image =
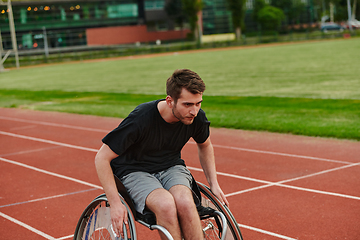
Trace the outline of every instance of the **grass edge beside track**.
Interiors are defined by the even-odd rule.
[[[242,97],[220,96],[205,96],[202,106],[211,122],[212,127],[219,127],[248,130],[266,131],[310,136],[329,137],[343,139],[360,140],[360,108],[359,110],[360,100],[295,98],[265,97]],[[166,97],[162,95],[128,94],[119,93],[85,92],[43,91],[11,90],[0,90],[0,107],[29,109],[45,111],[53,111],[92,115],[124,118],[139,104],[145,102]]]

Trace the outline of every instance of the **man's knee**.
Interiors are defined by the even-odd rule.
[[[169,191],[173,194],[177,210],[179,213],[183,213],[190,214],[188,213],[193,212],[197,209],[196,208],[193,197],[192,192],[188,187],[180,185],[176,186],[175,186]]]
[[[165,199],[159,204],[158,209],[158,214],[160,214],[171,217],[176,217],[177,213],[176,206],[174,199],[173,198],[169,199],[171,198],[167,199]]]
[[[191,198],[187,198],[183,199],[180,199],[180,200],[176,202],[177,210],[179,214],[182,213],[187,215],[197,213],[196,207],[193,199]]]
[[[157,189],[150,193],[146,200],[146,204],[148,208],[158,216],[162,216],[171,218],[176,216],[177,213],[175,201],[172,195],[167,191],[163,189]]]

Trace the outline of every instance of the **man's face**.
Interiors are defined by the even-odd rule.
[[[201,102],[203,101],[202,96],[202,94],[193,94],[185,89],[186,88],[183,88],[179,98],[176,103],[176,105],[174,101],[174,107],[173,105],[172,111],[175,118],[176,118],[183,123],[187,125],[193,124],[192,123],[194,119],[197,115],[199,111],[201,106]]]

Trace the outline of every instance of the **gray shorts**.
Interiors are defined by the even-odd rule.
[[[145,207],[145,202],[147,197],[150,193],[156,189],[163,188],[167,190],[176,185],[185,185],[191,189],[192,176],[189,170],[185,167],[181,165],[177,165],[170,168],[160,172],[152,174],[144,172],[134,172],[127,175],[121,178],[121,182],[122,182],[129,193],[130,197],[133,199],[135,206],[137,212],[144,213]]]

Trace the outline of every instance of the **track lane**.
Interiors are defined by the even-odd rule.
[[[280,140],[281,137],[276,134],[272,136],[276,140],[271,142],[270,134],[266,133],[262,134],[263,137],[254,142],[256,138],[254,133],[248,133],[245,131],[232,131],[238,134],[231,134],[226,138],[220,140],[219,136],[224,135],[223,130],[212,129],[212,139],[216,149],[215,148],[217,156],[220,151],[221,155],[225,155],[230,151],[239,159],[245,156],[245,152],[260,156],[263,154],[266,155],[273,155],[293,159],[300,158],[296,156],[286,156],[283,154],[292,155],[297,155],[306,157],[306,160],[311,162],[314,161],[324,162],[327,164],[342,165],[346,166],[354,162],[359,162],[358,156],[359,150],[359,143],[348,141],[339,141],[325,139],[325,141],[332,149],[329,151],[322,153],[314,151],[317,150],[324,150],[326,144],[321,143],[318,147],[317,143],[324,139],[316,139],[304,137],[300,137],[302,140],[296,140],[298,136],[290,136],[295,139],[296,144],[292,143],[288,143],[290,139]],[[104,124],[99,122],[95,123],[92,121],[84,121],[87,129],[79,129],[79,133],[76,129],[80,124],[73,120],[79,117],[81,119],[87,116],[82,116],[66,114],[66,125],[63,124],[58,120],[65,117],[58,118],[58,114],[51,114],[45,113],[46,117],[41,119],[40,124],[37,123],[35,117],[26,116],[25,121],[14,121],[22,124],[11,127],[15,133],[26,131],[29,135],[29,137],[40,138],[44,136],[51,136],[49,135],[42,135],[43,133],[33,130],[38,128],[38,126],[45,126],[50,127],[52,124],[45,124],[44,119],[50,123],[54,122],[60,125],[52,126],[55,129],[69,128],[73,123],[72,133],[70,136],[79,134],[79,135],[83,136],[81,132],[85,132],[84,136],[87,136],[86,132],[97,132],[95,135],[99,134],[100,137],[96,139],[97,143],[92,142],[93,140],[86,140],[81,145],[79,140],[75,140],[76,144],[72,144],[74,139],[70,139],[71,144],[79,146],[85,146],[91,149],[96,145],[95,151],[101,143],[99,140],[105,133],[100,132],[107,128],[112,128],[110,130],[118,124],[119,119],[111,119],[111,121],[106,117],[106,121],[109,125]],[[256,222],[252,225],[248,224],[251,220],[244,217],[236,212],[237,216],[239,215],[240,222],[243,224],[243,231],[245,239],[287,239],[280,236],[291,238],[308,239],[312,238],[305,238],[303,233],[297,233],[293,231],[288,231],[282,230],[284,223],[275,224],[273,228],[271,228],[265,224],[263,228],[260,228],[261,224]],[[231,161],[227,162],[225,157],[222,161],[218,156],[218,169],[225,170],[224,175],[219,174],[219,181],[222,182],[222,186],[225,186],[224,189],[229,195],[235,188],[241,187],[240,191],[260,186],[266,183],[262,183],[241,179],[237,179],[226,176],[228,169],[229,162],[236,167],[229,170],[236,171],[244,166],[244,162],[240,162],[236,161],[236,157]],[[42,161],[46,162],[45,154],[39,154],[30,161],[30,152],[39,153],[44,152],[39,148],[38,143],[34,144],[34,141],[28,139],[23,142],[22,146],[26,146],[28,142],[31,143],[32,147],[26,150],[28,155],[22,155],[22,157],[15,151],[5,151],[9,149],[0,148],[0,156],[3,157],[6,153],[9,159],[10,157],[18,159],[16,161],[21,161],[36,162],[35,159],[38,159],[38,168],[42,166]],[[229,197],[232,204],[232,209],[238,210],[237,205],[241,203],[241,207],[245,207],[250,213],[252,209],[247,206],[253,206],[253,199],[247,200],[247,196],[257,193],[265,192],[269,190],[278,188],[278,186],[273,186],[268,188],[241,194],[238,196],[231,196]],[[62,134],[62,133],[57,136],[57,134],[53,134],[48,140],[56,142],[65,139],[68,134]],[[301,183],[300,186],[306,185],[311,183],[313,187],[308,189],[314,189],[318,186],[317,181],[312,181],[307,177],[305,183]],[[347,236],[349,240],[359,232],[351,229],[352,225],[350,223]],[[199,167],[196,164],[196,157],[194,158],[186,159],[193,168]],[[304,193],[298,189],[291,189],[285,188],[286,192],[293,191],[297,193],[302,193],[298,195],[302,197]],[[0,117],[0,130],[10,130],[3,122]],[[356,166],[351,166],[345,169],[350,170],[349,174],[357,173]],[[343,177],[342,182],[360,185],[356,178],[346,182]],[[79,152],[88,152],[82,149],[72,148],[72,154],[79,154]],[[186,149],[183,154],[185,159],[185,155],[189,155],[193,156],[193,151]],[[66,152],[70,150],[67,146],[61,146],[59,152]],[[312,228],[314,233],[321,232],[321,228],[316,226]],[[3,143],[12,145],[13,147],[17,146],[12,141],[4,140]],[[66,237],[70,235],[67,233],[55,235],[57,238]],[[322,182],[326,181],[328,173],[319,175],[323,177]],[[273,142],[282,143],[281,147],[271,146],[275,143]],[[351,205],[357,214],[358,212],[357,208],[358,204]],[[90,152],[85,158],[93,157],[94,152]],[[305,149],[309,149],[309,152],[315,154],[308,154],[304,155]],[[257,157],[250,157],[245,159],[250,162]],[[335,175],[343,176],[340,170],[339,172],[334,171]],[[284,213],[284,218],[292,216],[287,212]],[[70,165],[72,161],[65,161],[63,165]],[[327,222],[331,219],[325,221],[325,226],[333,226]],[[331,198],[325,198],[328,202],[335,201]],[[340,151],[336,148],[340,148],[345,145],[344,149]],[[199,171],[199,176],[195,176],[199,181],[201,173]],[[282,186],[277,192],[285,190]],[[277,164],[282,165],[287,162],[284,161]],[[344,208],[342,212],[349,214]],[[21,115],[23,116],[27,114],[22,113],[15,116]],[[54,115],[54,120],[48,115]],[[101,131],[92,131],[92,129],[98,129]],[[343,156],[345,151],[349,156]],[[270,161],[276,163],[276,158]],[[86,161],[80,165],[84,166],[86,165]],[[64,166],[63,170],[65,174],[67,172]],[[254,144],[252,147],[249,146],[250,142]],[[9,118],[3,121],[5,122],[9,122]],[[29,119],[34,122],[25,122]],[[0,134],[0,143],[3,138]],[[285,167],[280,173],[286,171]],[[325,184],[323,188],[330,187]],[[49,163],[43,166],[45,166],[50,167]],[[57,163],[61,166],[61,160]],[[260,182],[262,177],[254,176],[259,178]],[[318,196],[317,193],[309,193]],[[92,164],[93,159],[88,161]],[[297,146],[297,148],[293,148],[290,146]],[[229,147],[236,147],[233,149],[229,149]],[[318,239],[328,239],[326,238],[315,238]],[[193,147],[189,144],[189,149]],[[339,186],[339,190],[344,188]],[[24,151],[17,150],[19,153]],[[74,162],[78,161],[77,157]],[[285,176],[284,180],[288,180]],[[291,197],[291,201],[295,201]],[[345,218],[344,224],[347,222]],[[336,213],[341,214],[341,211]],[[355,220],[358,219],[355,215]],[[304,140],[309,139],[308,142]],[[242,148],[241,150],[235,148]],[[336,182],[335,181],[334,177],[331,178]],[[279,236],[275,237],[277,233]],[[288,139],[288,136],[284,137]],[[56,151],[56,148],[52,149]],[[260,163],[254,163],[255,165]],[[252,216],[255,213],[251,213]],[[297,234],[297,237],[293,234]],[[41,111],[39,114],[42,115]],[[229,133],[226,129],[225,131]],[[346,189],[344,189],[346,194]],[[63,143],[70,144],[65,142]],[[8,115],[9,111],[7,111]],[[225,144],[229,143],[229,145]],[[72,172],[74,172],[73,168]]]

